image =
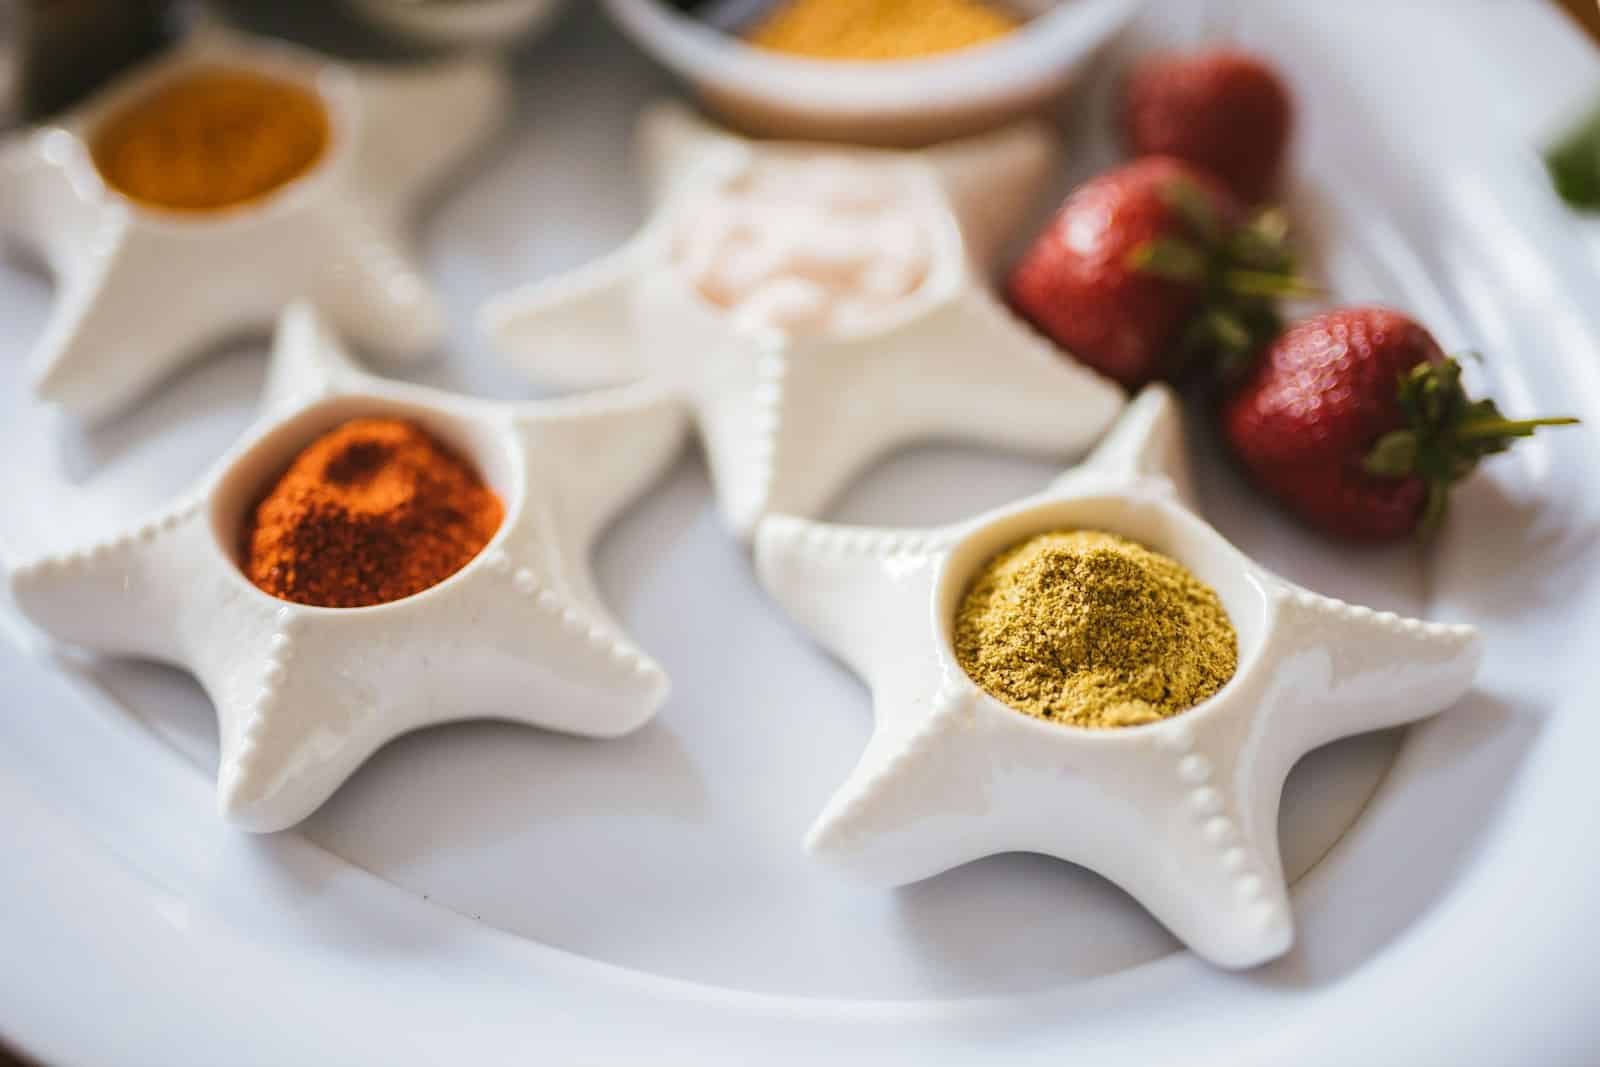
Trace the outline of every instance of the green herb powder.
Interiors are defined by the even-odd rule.
[[[998,554],[984,566],[963,597],[954,621],[955,656],[976,685],[1021,712],[1055,722],[1090,728],[1122,727],[1156,721],[1182,712],[1216,693],[1236,673],[1238,637],[1215,591],[1174,560],[1121,537],[1094,531],[1056,531],[1040,534]]]

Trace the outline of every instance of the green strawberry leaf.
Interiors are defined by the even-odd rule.
[[[1364,461],[1364,468],[1368,473],[1380,476],[1401,477],[1410,473],[1415,469],[1419,448],[1418,434],[1412,430],[1397,430],[1381,436]]]
[[[1128,269],[1183,283],[1202,284],[1209,274],[1208,258],[1199,248],[1185,241],[1172,238],[1156,238],[1136,248],[1128,256]]]
[[[1252,358],[1281,331],[1280,300],[1318,297],[1323,293],[1297,274],[1287,239],[1289,221],[1282,211],[1265,209],[1246,224],[1228,227],[1206,190],[1190,180],[1177,179],[1162,189],[1162,200],[1174,214],[1183,236],[1159,236],[1134,249],[1127,258],[1127,269],[1202,290],[1201,306],[1186,329],[1180,351],[1173,353],[1172,370],[1200,360],[1229,377],[1247,368]]]
[[[1228,251],[1231,261],[1241,268],[1280,274],[1292,273],[1294,265],[1288,242],[1289,226],[1287,214],[1279,208],[1269,208],[1259,212],[1257,216],[1233,235]]]
[[[1167,183],[1161,194],[1164,202],[1199,240],[1206,245],[1214,245],[1222,239],[1223,223],[1207,192],[1188,179],[1178,178]]]
[[[1483,457],[1508,450],[1517,439],[1529,437],[1540,427],[1576,424],[1579,420],[1566,417],[1513,420],[1505,418],[1491,399],[1471,400],[1463,385],[1460,359],[1452,357],[1436,364],[1422,363],[1399,376],[1397,400],[1406,420],[1406,427],[1380,436],[1364,459],[1363,468],[1370,474],[1382,477],[1420,477],[1428,483],[1428,497],[1418,532],[1431,533],[1445,516],[1449,488],[1472,472]]]

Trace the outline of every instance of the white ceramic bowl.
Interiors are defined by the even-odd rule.
[[[1062,0],[1027,22],[1021,29],[992,43],[924,59],[848,62],[793,57],[747,45],[736,37],[676,11],[659,0],[605,0],[614,20],[645,50],[692,85],[709,105],[731,123],[756,134],[904,146],[928,143],[989,128],[1044,105],[1063,92],[1088,61],[1138,10],[1142,0]]]
[[[510,47],[530,34],[550,26],[566,0],[347,0],[350,4],[371,22],[392,33],[428,44],[449,47]]]

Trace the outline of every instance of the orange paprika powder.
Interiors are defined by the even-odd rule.
[[[414,595],[448,578],[475,557],[495,534],[504,517],[503,503],[466,461],[410,421],[393,418],[358,418],[335,428],[301,451],[248,515],[243,533],[241,558],[246,577],[265,592],[282,599],[315,606],[349,608],[380,604]]]

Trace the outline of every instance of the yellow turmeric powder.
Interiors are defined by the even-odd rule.
[[[330,138],[330,122],[326,107],[315,92],[288,81],[247,71],[216,68],[195,71],[148,93],[107,117],[91,140],[90,152],[107,184],[134,200],[165,209],[189,212],[217,211],[256,200],[307,172],[325,152]]]
[[[1018,19],[978,0],[790,0],[760,22],[747,38],[758,47],[814,58],[845,60],[888,60],[912,58],[969,47],[1000,37],[1018,28]]]

